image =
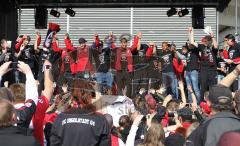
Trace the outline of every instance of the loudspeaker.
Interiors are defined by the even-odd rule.
[[[36,8],[35,11],[35,29],[47,29],[48,16],[48,12],[47,8],[40,6]]]
[[[204,11],[203,6],[194,6],[192,9],[192,27],[196,29],[204,29],[204,20],[205,16],[204,15]]]

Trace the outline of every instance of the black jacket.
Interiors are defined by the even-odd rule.
[[[236,116],[230,112],[221,112],[219,113],[218,113],[209,119],[205,121],[195,130],[192,133],[187,139],[186,144],[188,146],[215,146],[217,143],[221,135],[225,132],[234,130],[238,130],[240,126],[240,118]]]
[[[109,146],[111,145],[110,134],[110,128],[108,124],[106,119],[102,115],[94,113],[89,110],[75,109],[71,110],[71,111],[58,115],[52,127],[51,136],[50,138],[51,146]]]
[[[28,128],[30,124],[31,121],[36,109],[36,105],[33,100],[27,100],[24,105],[24,106],[19,109],[16,110],[17,120],[17,126],[19,127],[23,127]]]
[[[10,127],[1,127],[0,130],[0,146],[40,146],[40,145],[35,139],[32,135],[32,133],[29,129],[17,127],[12,126]]]

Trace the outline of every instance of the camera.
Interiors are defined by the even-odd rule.
[[[17,69],[18,62],[13,62],[10,64],[10,68],[15,69]]]

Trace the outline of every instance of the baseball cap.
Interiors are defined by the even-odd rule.
[[[79,45],[80,44],[88,42],[84,39],[86,38],[79,38],[78,43],[79,41]]]
[[[227,100],[227,103],[224,104],[229,104],[227,105],[231,104],[232,98],[232,94],[231,90],[227,87],[223,85],[219,84],[212,86],[209,91],[209,93],[208,100],[213,104],[218,104],[216,105],[220,104],[220,100],[225,99]]]
[[[233,34],[229,34],[224,37],[227,39],[235,40],[235,36]]]

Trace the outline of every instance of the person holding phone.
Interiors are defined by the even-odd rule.
[[[7,41],[6,39],[2,39],[0,43],[1,43],[0,48],[0,65],[4,64],[5,62],[12,61],[14,60],[14,56],[12,51],[11,48],[11,41]],[[7,83],[6,86],[15,82],[14,79],[13,74],[12,76],[13,72],[14,71],[11,71],[9,72],[2,77],[1,86],[1,87],[5,86],[5,83]]]
[[[35,58],[34,59],[35,54],[34,45],[32,44],[30,44],[31,39],[30,36],[24,35],[25,36],[20,36],[20,40],[19,41],[15,47],[15,55],[17,58],[17,60],[22,61],[30,66],[30,67],[33,73],[34,71],[35,66],[34,62]],[[23,74],[20,74],[19,77],[20,82],[22,82],[22,84],[25,80],[25,78]]]

